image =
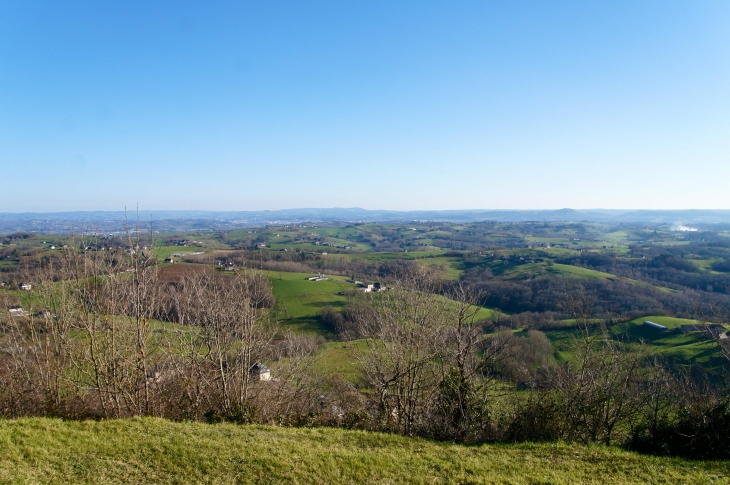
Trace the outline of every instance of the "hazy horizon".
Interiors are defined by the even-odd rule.
[[[73,225],[74,221],[80,222],[140,220],[151,221],[209,221],[223,221],[227,224],[260,224],[323,222],[378,222],[387,223],[411,221],[477,222],[482,221],[520,222],[535,221],[554,222],[558,221],[573,222],[633,223],[670,224],[678,227],[684,224],[730,225],[730,210],[648,210],[588,209],[527,210],[513,209],[494,210],[484,209],[448,210],[417,210],[409,211],[387,210],[370,210],[355,207],[351,208],[298,208],[252,211],[161,210],[130,209],[123,211],[15,212],[0,212],[0,231],[27,229],[31,227],[35,230],[43,223]]]
[[[196,212],[227,213],[305,211],[350,210],[360,210],[370,212],[511,212],[554,212],[565,211],[588,212],[614,212],[618,213],[641,212],[730,212],[730,209],[720,208],[714,208],[700,209],[691,207],[674,209],[654,209],[637,207],[631,208],[617,208],[595,207],[578,209],[573,207],[541,208],[530,207],[526,208],[461,208],[447,209],[443,208],[425,209],[393,209],[389,208],[377,209],[370,209],[363,207],[352,206],[308,207],[287,207],[276,209],[209,209],[187,208],[136,208],[108,209],[50,210],[20,211],[0,211],[0,214],[49,214],[72,213],[134,213],[138,211],[146,213],[155,212]]]
[[[730,2],[615,2],[607,3],[397,2],[342,3],[176,2],[107,4],[39,1],[0,4],[0,165],[5,181],[0,213],[117,210],[134,207],[173,210],[255,211],[300,208],[362,207],[371,210],[542,210],[607,208],[621,210],[730,209],[727,187],[730,173]]]

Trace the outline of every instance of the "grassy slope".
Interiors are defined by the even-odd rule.
[[[326,329],[321,327],[321,321],[318,317],[320,309],[325,306],[341,307],[345,305],[347,298],[338,294],[347,289],[355,289],[355,285],[345,282],[346,277],[328,276],[330,280],[315,282],[305,279],[316,273],[296,273],[264,271],[272,285],[272,290],[277,302],[275,309],[275,318],[285,325],[291,325],[298,331],[309,333],[326,333]]]
[[[364,340],[354,340],[345,342],[329,342],[322,345],[315,364],[315,369],[331,375],[337,374],[343,379],[353,383],[359,382],[362,378],[362,372],[360,364],[357,362],[356,353],[367,351],[367,346]]]
[[[708,368],[719,368],[724,362],[721,356],[716,343],[712,340],[702,331],[695,331],[684,333],[679,330],[680,326],[686,324],[692,325],[699,322],[692,320],[671,317],[655,316],[650,316],[633,320],[625,324],[614,327],[614,333],[628,338],[635,341],[642,340],[651,346],[652,351],[662,356],[676,360],[679,364],[687,365],[694,363],[699,363]],[[645,319],[668,327],[667,331],[658,331],[642,325]]]
[[[468,447],[384,434],[321,428],[288,429],[257,426],[211,425],[196,423],[174,423],[157,419],[147,418],[100,422],[66,422],[48,419],[25,419],[17,421],[0,421],[0,483],[214,483],[218,484],[237,483],[507,483],[516,484],[539,483],[664,483],[730,483],[730,462],[696,462],[636,455],[613,448],[558,445],[488,445]]]
[[[575,266],[560,264],[557,263],[547,268],[548,273],[553,274],[571,275],[574,276],[589,279],[599,279],[618,278],[612,274]]]
[[[716,344],[703,332],[699,331],[684,333],[678,329],[682,324],[696,324],[694,320],[660,316],[645,316],[626,323],[617,325],[612,328],[612,333],[622,341],[635,342],[643,341],[652,353],[669,359],[680,365],[689,365],[695,363],[699,363],[710,369],[718,369],[725,363]],[[563,361],[571,359],[575,351],[574,339],[580,332],[574,328],[564,328],[566,329],[545,330],[545,333],[551,341],[555,350],[557,359]],[[645,319],[668,327],[667,331],[659,331],[643,326]]]
[[[313,282],[306,279],[316,273],[296,273],[269,271],[264,271],[272,285],[272,290],[277,302],[274,312],[274,317],[283,324],[290,325],[296,330],[311,333],[327,333],[327,330],[321,327],[321,321],[318,317],[320,309],[325,306],[342,307],[347,303],[347,297],[339,294],[346,290],[357,289],[356,285],[346,282],[347,277],[327,275],[329,279],[325,281]],[[491,310],[484,308],[478,314],[479,318],[486,319],[491,316]]]

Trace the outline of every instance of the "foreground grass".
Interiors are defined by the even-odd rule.
[[[175,423],[159,419],[142,418],[97,422],[67,422],[49,419],[0,420],[0,483],[87,483],[102,484],[125,483],[408,483],[542,483],[692,483],[730,483],[730,462],[697,462],[637,455],[612,448],[559,445],[486,445],[469,447],[383,434],[322,428],[298,429],[221,424]]]

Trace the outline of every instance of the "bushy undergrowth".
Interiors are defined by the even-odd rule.
[[[682,456],[697,459],[730,459],[730,407],[726,400],[707,409],[682,409],[674,419],[665,419],[649,425],[636,427],[627,447],[638,452],[672,456]]]

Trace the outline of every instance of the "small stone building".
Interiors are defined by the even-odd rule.
[[[251,377],[256,380],[268,381],[272,379],[271,378],[270,369],[258,361],[257,363],[252,366],[249,372]]]

